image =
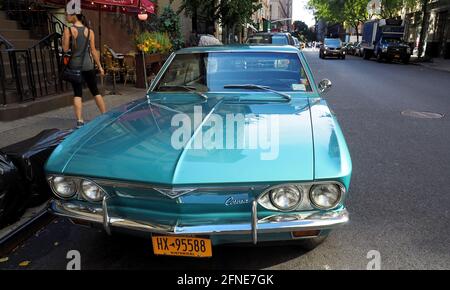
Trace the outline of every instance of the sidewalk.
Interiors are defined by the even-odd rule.
[[[57,128],[62,129],[75,127],[76,123],[74,115],[73,108],[69,106],[37,115],[9,122],[0,122],[0,148],[23,140],[31,137],[46,129]],[[145,96],[145,89],[139,89],[132,87],[121,87],[117,89],[121,95],[108,95],[104,97],[107,109],[111,109],[120,105]],[[99,113],[94,100],[89,100],[84,103],[83,110],[84,119],[87,121],[91,120],[96,117]]]
[[[436,58],[434,58],[429,61],[424,61],[420,62],[415,58],[411,58],[411,62],[424,67],[431,69],[443,71],[450,72],[450,59]]]

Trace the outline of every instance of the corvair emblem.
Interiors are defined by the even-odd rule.
[[[173,199],[181,196],[196,190],[196,188],[155,188],[153,189],[164,195]]]
[[[225,202],[225,206],[230,206],[246,204],[250,203],[251,202],[247,199],[236,199],[232,196],[228,198],[227,198]]]

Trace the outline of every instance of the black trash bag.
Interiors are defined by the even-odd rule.
[[[18,168],[24,187],[28,194],[28,198],[24,201],[27,207],[37,206],[50,198],[51,194],[51,190],[47,183],[44,171],[44,166],[47,160],[53,151],[69,134],[73,132],[73,129],[65,130],[53,129],[49,129],[43,131],[34,137],[0,149],[0,153],[6,154],[7,156],[14,164]]]
[[[21,179],[18,170],[11,160],[5,155],[0,153],[0,228],[16,220],[24,212],[26,205],[24,201],[27,197],[27,193],[22,187]]]

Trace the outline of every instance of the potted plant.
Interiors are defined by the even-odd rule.
[[[150,73],[156,74],[160,67],[162,62],[173,47],[170,39],[167,33],[144,31],[135,37],[135,41],[136,47],[139,53],[136,56],[136,68],[137,72],[136,86],[142,88],[147,87],[147,69],[149,69]]]

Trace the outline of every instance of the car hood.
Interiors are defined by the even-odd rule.
[[[166,98],[152,101],[142,100],[123,106],[96,119],[72,135],[57,148],[47,163],[46,169],[48,173],[60,173],[79,176],[160,184],[182,185],[195,184],[282,182],[314,180],[314,151],[310,109],[308,98],[296,98],[289,103],[281,102],[278,96],[268,95],[273,100],[265,103],[226,99],[212,95],[205,101],[193,94],[166,94]],[[202,118],[194,119],[194,111],[201,112]],[[185,147],[178,148],[184,140]],[[233,123],[233,116],[239,121]]]

